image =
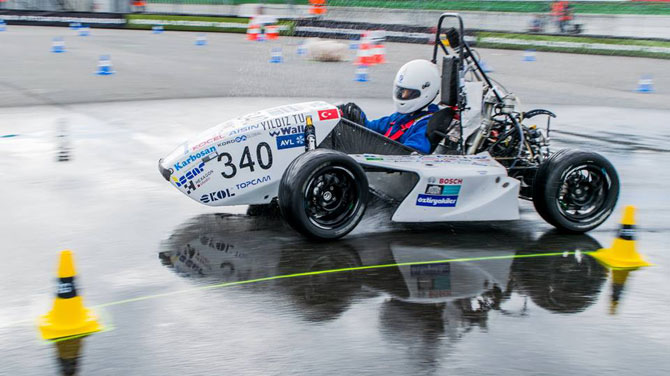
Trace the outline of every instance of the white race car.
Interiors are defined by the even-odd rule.
[[[572,232],[585,232],[597,227],[609,217],[618,197],[619,183],[616,171],[606,159],[596,153],[567,150],[551,153],[548,148],[549,121],[545,131],[521,124],[524,120],[539,115],[554,116],[550,111],[540,110],[519,113],[515,111],[516,98],[489,79],[476,60],[471,49],[463,40],[462,22],[457,14],[443,14],[439,19],[432,61],[437,62],[438,46],[445,54],[442,59],[441,110],[433,115],[427,127],[427,136],[432,144],[431,153],[425,155],[343,118],[335,105],[319,101],[287,105],[260,111],[225,122],[184,143],[159,162],[159,169],[164,178],[189,197],[205,205],[216,206],[269,204],[276,200],[283,216],[293,228],[309,237],[320,239],[334,239],[346,235],[356,226],[364,214],[370,192],[396,206],[391,220],[397,222],[428,222],[510,220],[519,219],[519,197],[532,200],[540,215],[557,228]],[[468,96],[466,78],[481,85],[481,120],[476,130],[468,137],[461,137]],[[450,16],[459,20],[460,29],[442,30],[442,21]],[[443,44],[443,32],[450,43]],[[453,142],[453,134],[458,134],[457,142]]]

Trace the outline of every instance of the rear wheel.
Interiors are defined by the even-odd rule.
[[[294,229],[311,238],[320,239],[334,239],[342,237],[354,229],[363,216],[367,205],[368,191],[367,177],[360,165],[344,153],[326,149],[318,149],[302,154],[289,165],[282,178],[279,189],[279,206],[285,219]]]
[[[586,232],[599,226],[609,217],[617,201],[619,192],[619,180],[615,169],[609,161],[597,153],[565,149],[554,154],[540,166],[535,177],[533,192],[533,202],[538,213],[549,223],[561,230],[572,232]]]

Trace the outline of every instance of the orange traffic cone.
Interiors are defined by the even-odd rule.
[[[274,40],[278,39],[279,35],[279,27],[276,25],[269,25],[266,27],[267,31],[267,39],[270,40]]]
[[[102,326],[92,311],[84,307],[82,299],[77,293],[74,281],[75,271],[72,252],[69,250],[63,250],[60,255],[60,261],[58,271],[59,284],[57,294],[51,311],[39,318],[39,327],[42,337],[48,340],[95,332],[102,330]]]
[[[620,229],[617,238],[615,238],[611,247],[604,249],[600,249],[590,255],[606,266],[613,269],[633,269],[645,266],[653,265],[644,260],[635,248],[635,225],[634,218],[635,206],[625,207]]]
[[[258,37],[259,31],[260,33],[260,29],[259,25],[256,25],[252,24],[248,26],[247,33],[247,40],[255,41]]]
[[[386,63],[385,56],[385,49],[383,44],[378,44],[373,46],[374,56],[374,62],[377,64],[382,64]]]
[[[361,43],[358,50],[356,59],[353,64],[360,66],[361,65],[371,66],[369,65],[374,65],[374,58],[372,54],[372,50],[370,49],[370,45],[366,43]]]

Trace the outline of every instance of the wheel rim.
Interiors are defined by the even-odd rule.
[[[605,212],[610,209],[607,204],[608,198],[612,184],[612,179],[604,168],[598,166],[587,164],[582,164],[567,170],[562,174],[558,189],[556,204],[561,215],[573,222],[584,223],[590,222],[594,219],[599,217]]]
[[[360,194],[357,189],[354,175],[348,170],[339,166],[328,166],[318,171],[308,180],[305,191],[305,211],[311,223],[318,227],[325,229],[335,229],[340,227],[348,222],[359,207],[359,200]]]

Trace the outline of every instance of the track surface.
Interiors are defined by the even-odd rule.
[[[325,245],[306,242],[276,218],[242,216],[246,208],[213,209],[197,205],[169,186],[156,171],[156,161],[184,139],[230,117],[274,105],[316,99],[336,101],[355,99],[372,117],[391,111],[390,86],[395,70],[407,59],[428,56],[428,46],[389,44],[389,64],[371,69],[371,83],[354,83],[351,63],[320,64],[295,58],[295,40],[283,40],[286,64],[268,64],[270,45],[249,43],[234,35],[209,35],[209,47],[192,46],[196,34],[95,30],[89,39],[65,38],[69,51],[62,55],[48,53],[51,37],[72,32],[66,29],[15,27],[0,35],[0,136],[17,135],[0,139],[1,202],[2,266],[0,285],[5,286],[0,314],[0,374],[42,375],[60,373],[57,349],[38,341],[33,319],[48,310],[55,287],[53,276],[58,249],[73,248],[79,270],[78,285],[87,305],[96,305],[220,283],[326,269],[464,257],[524,255],[536,252],[587,251],[610,245],[620,213],[586,237],[554,234],[526,202],[522,207],[522,219],[511,223],[460,224],[412,228],[388,224],[389,210],[376,204],[348,239]],[[668,61],[539,53],[536,63],[523,63],[517,52],[485,50],[482,57],[497,70],[493,76],[521,95],[526,109],[542,105],[557,111],[555,146],[591,149],[604,154],[615,164],[622,180],[620,203],[638,205],[639,250],[658,266],[629,273],[622,289],[607,271],[586,256],[511,259],[445,264],[435,268],[402,267],[294,278],[218,289],[202,290],[110,306],[99,310],[113,330],[88,337],[59,352],[69,359],[79,344],[78,367],[82,374],[108,375],[221,374],[366,374],[568,374],[591,375],[628,374],[663,375],[669,372],[670,335],[664,303],[668,300],[667,251],[670,210],[666,187],[670,180],[667,126],[670,79],[662,76]],[[657,92],[648,96],[631,92],[642,73],[655,73]],[[108,77],[93,76],[98,55],[109,52],[118,74]],[[56,155],[66,147],[71,161],[56,162]]]

